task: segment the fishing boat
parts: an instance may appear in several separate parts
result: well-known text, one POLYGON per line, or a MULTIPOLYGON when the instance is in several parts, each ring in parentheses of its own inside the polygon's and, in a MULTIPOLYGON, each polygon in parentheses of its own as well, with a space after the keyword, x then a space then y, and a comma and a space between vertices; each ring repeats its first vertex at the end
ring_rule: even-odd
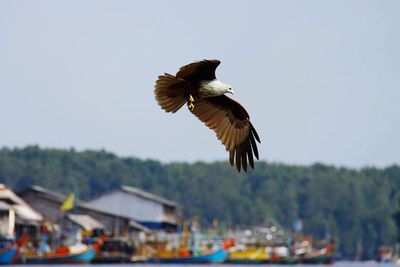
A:
MULTIPOLYGON (((132 262, 132 257, 134 253, 135 249, 134 243, 130 239, 119 237, 114 238, 107 238, 104 242, 100 249, 93 259, 92 263, 105 263, 109 264, 114 263, 128 263, 132 262)), ((135 260, 141 260, 136 258, 135 260)))
POLYGON ((228 257, 226 261, 227 263, 244 264, 254 264, 267 263, 269 258, 270 258, 268 254, 266 253, 266 249, 263 247, 245 247, 238 246, 231 248, 228 253, 228 257))
POLYGON ((206 263, 221 263, 225 261, 227 257, 228 254, 226 250, 222 247, 216 249, 212 249, 197 256, 193 256, 171 257, 157 257, 151 258, 147 261, 150 263, 160 263, 179 264, 183 264, 206 263))
POLYGON ((268 263, 275 264, 294 264, 298 263, 298 257, 295 255, 291 255, 289 246, 280 244, 282 245, 277 245, 270 248, 271 250, 271 256, 268 262, 268 263))
POLYGON ((8 238, 2 237, 0 239, 0 264, 10 264, 15 263, 19 254, 20 249, 25 245, 28 239, 27 235, 23 235, 20 239, 16 241, 12 238, 8 238))
POLYGON ((48 252, 40 255, 27 253, 21 255, 20 259, 21 263, 34 264, 65 264, 90 263, 100 248, 104 240, 104 237, 100 237, 98 241, 91 245, 87 245, 79 243, 72 246, 66 247, 60 247, 54 252, 48 252))
POLYGON ((0 249, 0 264, 9 264, 13 263, 18 252, 18 247, 17 243, 13 242, 8 243, 10 244, 5 244, 5 246, 1 246, 0 249))
POLYGON ((333 262, 332 255, 333 249, 334 251, 334 246, 328 246, 311 252, 307 254, 303 257, 300 260, 301 263, 312 264, 328 264, 333 262))
POLYGON ((63 264, 67 263, 71 264, 82 263, 90 263, 93 259, 97 251, 93 246, 89 246, 83 250, 78 252, 58 253, 50 253, 43 255, 25 255, 21 257, 21 262, 29 264, 63 264))

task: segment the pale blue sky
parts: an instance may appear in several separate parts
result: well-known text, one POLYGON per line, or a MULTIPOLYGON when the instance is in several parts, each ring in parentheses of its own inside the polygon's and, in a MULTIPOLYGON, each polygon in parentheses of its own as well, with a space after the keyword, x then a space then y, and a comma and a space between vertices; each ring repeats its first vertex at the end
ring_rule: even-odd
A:
POLYGON ((385 166, 400 161, 400 1, 195 1, 3 1, 0 6, 0 146, 14 147, 35 144, 45 147, 88 149, 105 149, 119 155, 156 159, 164 162, 201 160, 205 161, 226 160, 228 155, 214 134, 184 108, 176 114, 168 114, 161 110, 154 99, 153 90, 156 77, 163 72, 175 73, 181 65, 205 58, 217 58, 223 62, 217 70, 217 77, 233 86, 236 93, 233 97, 246 107, 262 140, 260 148, 261 158, 266 161, 300 164, 310 164, 317 162, 354 167, 370 165, 385 166))

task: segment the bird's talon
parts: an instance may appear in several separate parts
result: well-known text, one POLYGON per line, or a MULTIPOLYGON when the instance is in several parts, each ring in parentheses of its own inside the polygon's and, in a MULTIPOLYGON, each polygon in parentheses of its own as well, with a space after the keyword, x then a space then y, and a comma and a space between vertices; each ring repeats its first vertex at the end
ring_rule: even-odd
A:
POLYGON ((190 103, 188 106, 188 107, 192 112, 194 110, 194 106, 193 103, 190 103))
POLYGON ((194 106, 193 102, 194 104, 194 99, 192 95, 190 93, 188 101, 188 108, 192 111, 194 110, 194 106))

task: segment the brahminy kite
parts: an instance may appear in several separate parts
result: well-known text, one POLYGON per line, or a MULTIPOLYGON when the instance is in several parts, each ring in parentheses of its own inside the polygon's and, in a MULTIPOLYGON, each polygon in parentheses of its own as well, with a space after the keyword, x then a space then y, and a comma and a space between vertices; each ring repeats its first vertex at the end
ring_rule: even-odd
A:
POLYGON ((251 123, 247 112, 239 103, 225 95, 225 93, 233 93, 232 87, 216 79, 215 70, 221 61, 215 60, 204 60, 186 65, 181 67, 175 76, 167 73, 159 76, 155 86, 155 97, 159 105, 167 112, 175 113, 186 103, 190 111, 207 126, 215 132, 218 138, 229 152, 229 160, 232 167, 236 162, 236 167, 239 173, 242 167, 247 172, 247 163, 254 169, 254 163, 253 154, 259 160, 259 156, 256 141, 261 142, 255 129, 251 123))

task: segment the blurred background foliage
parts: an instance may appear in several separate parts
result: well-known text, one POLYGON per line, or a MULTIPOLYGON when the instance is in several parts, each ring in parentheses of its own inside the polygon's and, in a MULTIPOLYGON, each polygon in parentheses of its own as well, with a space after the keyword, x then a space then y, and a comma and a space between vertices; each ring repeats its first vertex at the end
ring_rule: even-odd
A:
POLYGON ((337 237, 340 252, 346 257, 354 257, 358 246, 362 243, 362 255, 364 259, 375 257, 380 245, 393 245, 396 241, 397 235, 394 214, 398 214, 400 194, 400 167, 395 165, 384 168, 367 167, 360 169, 341 168, 317 163, 310 166, 298 166, 261 162, 257 162, 255 170, 245 173, 239 173, 226 162, 204 163, 176 163, 164 164, 158 161, 119 157, 106 151, 83 151, 52 149, 41 149, 38 145, 14 149, 4 148, 0 150, 0 182, 6 184, 17 192, 32 185, 38 185, 66 194, 78 187, 80 199, 88 199, 123 184, 137 187, 177 202, 181 207, 184 216, 190 218, 198 216, 204 225, 209 224, 215 219, 227 225, 243 226, 260 225, 268 221, 276 221, 282 226, 289 229, 295 220, 300 219, 304 222, 304 233, 320 238, 331 236, 337 237))

